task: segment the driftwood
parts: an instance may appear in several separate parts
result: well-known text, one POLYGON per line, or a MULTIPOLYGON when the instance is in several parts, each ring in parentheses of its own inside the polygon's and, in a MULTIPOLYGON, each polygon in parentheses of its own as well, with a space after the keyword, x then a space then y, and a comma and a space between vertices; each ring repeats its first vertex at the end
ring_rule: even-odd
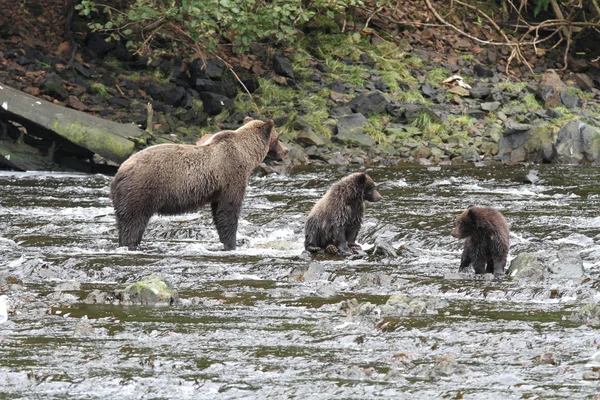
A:
POLYGON ((80 111, 57 105, 10 87, 0 82, 0 163, 12 168, 27 170, 41 168, 68 157, 91 160, 94 153, 116 164, 120 164, 134 152, 137 143, 144 143, 149 134, 132 124, 123 124, 96 117, 80 111), (23 127, 27 134, 15 129, 15 123, 23 127))

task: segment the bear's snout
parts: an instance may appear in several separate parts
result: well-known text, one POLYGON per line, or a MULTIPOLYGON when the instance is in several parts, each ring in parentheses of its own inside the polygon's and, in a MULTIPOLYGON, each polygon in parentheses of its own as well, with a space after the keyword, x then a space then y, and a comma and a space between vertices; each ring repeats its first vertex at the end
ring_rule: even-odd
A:
POLYGON ((460 238, 460 235, 458 231, 458 227, 454 227, 451 232, 451 235, 456 238, 460 238))
POLYGON ((377 202, 381 200, 382 198, 381 194, 377 191, 375 191, 373 196, 373 200, 371 201, 376 202, 377 202))
POLYGON ((269 150, 268 155, 273 158, 278 160, 282 160, 289 152, 289 150, 282 142, 278 140, 275 146, 269 150))

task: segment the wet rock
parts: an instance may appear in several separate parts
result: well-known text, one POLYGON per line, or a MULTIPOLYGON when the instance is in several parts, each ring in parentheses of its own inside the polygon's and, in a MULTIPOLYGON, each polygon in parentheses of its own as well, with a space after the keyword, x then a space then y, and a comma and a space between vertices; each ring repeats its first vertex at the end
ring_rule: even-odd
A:
POLYGON ((73 69, 79 73, 81 75, 86 78, 90 78, 91 77, 93 73, 92 69, 91 69, 76 61, 73 61, 71 65, 72 65, 73 69))
POLYGON ((436 356, 433 366, 427 365, 418 365, 409 371, 413 375, 417 376, 419 378, 431 381, 436 381, 448 376, 459 375, 463 375, 469 373, 469 371, 467 367, 458 363, 456 360, 454 355, 448 353, 446 354, 436 356))
POLYGON ((530 184, 536 184, 541 183, 541 180, 539 176, 539 172, 536 170, 530 170, 526 176, 523 180, 523 183, 530 184))
POLYGON ((378 309, 377 305, 373 304, 369 302, 360 303, 357 299, 353 298, 342 302, 340 307, 342 311, 344 311, 346 315, 351 316, 368 316, 374 314, 378 309))
POLYGON ((417 315, 435 315, 438 313, 438 309, 446 307, 448 303, 442 299, 423 294, 418 296, 410 296, 403 294, 394 294, 380 308, 382 316, 390 316, 395 317, 417 315))
POLYGON ((143 278, 139 281, 129 285, 124 289, 122 301, 126 303, 130 302, 136 304, 148 305, 161 304, 172 304, 178 301, 179 296, 175 289, 162 277, 155 275, 150 275, 143 278))
POLYGON ((600 327, 600 303, 594 303, 592 304, 587 304, 582 306, 567 319, 573 322, 584 323, 596 327, 600 327))
POLYGON ((551 108, 561 106, 561 100, 560 95, 561 91, 565 91, 569 88, 561 79, 557 72, 552 69, 548 69, 543 75, 538 85, 538 95, 544 103, 544 108, 551 108))
POLYGON ((383 257, 390 258, 397 258, 397 250, 388 242, 378 237, 375 241, 374 246, 367 250, 366 253, 370 255, 383 257))
POLYGON ((366 92, 350 100, 346 105, 351 108, 354 113, 361 114, 367 117, 377 114, 383 114, 389 106, 389 103, 383 94, 376 92, 366 92))
POLYGON ((600 129, 591 126, 578 119, 569 122, 559 130, 556 140, 557 161, 566 164, 580 164, 584 162, 596 162, 600 161, 600 146, 597 145, 600 143, 600 129))
POLYGON ((111 303, 115 300, 115 296, 106 292, 101 291, 97 289, 86 295, 88 296, 84 299, 84 303, 89 304, 104 304, 111 303))
POLYGON ((308 282, 317 281, 323 279, 323 275, 325 274, 325 270, 324 266, 320 263, 316 262, 311 262, 307 265, 297 266, 293 268, 290 272, 289 276, 291 281, 301 281, 308 282))
POLYGON ((334 139, 347 145, 354 146, 365 146, 369 147, 374 145, 375 141, 371 137, 364 133, 365 132, 364 127, 368 122, 364 115, 357 113, 346 116, 342 117, 338 120, 338 122, 335 128, 335 134, 334 139))
POLYGON ((78 322, 75 327, 73 334, 74 337, 95 337, 95 329, 90 322, 86 316, 83 316, 78 322))
POLYGON ((279 75, 290 79, 295 81, 295 76, 292 65, 291 61, 287 57, 279 55, 275 55, 273 58, 273 68, 275 72, 279 75))
POLYGON ((392 283, 392 279, 390 275, 382 273, 376 272, 378 273, 367 273, 361 276, 359 283, 360 286, 369 287, 373 287, 388 286, 392 283))
POLYGON ((55 291, 77 291, 81 290, 81 283, 77 281, 70 281, 66 282, 62 282, 55 286, 55 291))
POLYGON ((349 380, 372 380, 378 378, 378 374, 374 367, 365 368, 358 366, 355 365, 348 367, 348 369, 340 371, 329 372, 325 375, 330 378, 349 380))
POLYGON ((540 355, 535 358, 534 363, 540 365, 538 364, 557 365, 558 363, 557 359, 555 355, 556 354, 550 353, 552 352, 548 352, 540 355))
POLYGON ((583 262, 579 254, 576 250, 567 248, 556 251, 546 251, 538 253, 524 252, 520 253, 512 260, 507 272, 507 275, 515 279, 535 282, 539 282, 550 278, 557 279, 579 279, 584 276, 583 262))

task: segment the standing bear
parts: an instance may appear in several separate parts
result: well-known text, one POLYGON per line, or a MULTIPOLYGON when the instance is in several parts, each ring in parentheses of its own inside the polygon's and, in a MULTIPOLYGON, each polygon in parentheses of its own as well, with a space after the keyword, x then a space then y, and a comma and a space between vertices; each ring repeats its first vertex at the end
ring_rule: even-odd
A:
POLYGON ((476 274, 493 273, 498 279, 503 277, 509 249, 509 227, 505 218, 499 211, 490 207, 479 207, 471 205, 459 216, 456 226, 452 229, 451 236, 465 240, 459 272, 466 272, 470 265, 473 265, 476 274))
POLYGON ((120 246, 128 246, 131 250, 139 245, 148 222, 154 214, 174 215, 197 211, 206 204, 210 204, 215 225, 225 250, 235 249, 238 220, 250 173, 262 162, 269 151, 282 158, 287 153, 287 149, 280 141, 272 120, 267 121, 253 120, 234 131, 223 131, 215 134, 210 143, 201 146, 177 144, 162 144, 149 147, 133 155, 120 166, 110 186, 110 196, 114 206, 120 246))
POLYGON ((320 252, 324 251, 331 254, 349 255, 358 252, 362 248, 355 242, 361 226, 364 209, 364 201, 376 202, 381 200, 381 196, 376 189, 374 181, 367 175, 363 173, 354 173, 342 179, 333 185, 327 192, 313 207, 308 216, 305 226, 305 249, 311 252, 320 252))

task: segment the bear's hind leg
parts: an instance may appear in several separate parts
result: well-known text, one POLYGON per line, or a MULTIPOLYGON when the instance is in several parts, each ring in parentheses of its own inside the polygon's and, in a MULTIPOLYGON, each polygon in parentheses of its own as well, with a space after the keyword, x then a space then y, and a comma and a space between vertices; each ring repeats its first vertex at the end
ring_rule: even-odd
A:
POLYGON ((127 246, 130 250, 134 250, 140 243, 151 216, 140 215, 128 218, 125 221, 119 217, 117 221, 117 226, 119 233, 119 246, 127 246))
POLYGON ((238 199, 232 198, 220 198, 219 201, 211 203, 211 207, 213 215, 214 222, 216 226, 220 241, 224 246, 225 250, 236 250, 236 240, 238 221, 243 195, 238 199))

